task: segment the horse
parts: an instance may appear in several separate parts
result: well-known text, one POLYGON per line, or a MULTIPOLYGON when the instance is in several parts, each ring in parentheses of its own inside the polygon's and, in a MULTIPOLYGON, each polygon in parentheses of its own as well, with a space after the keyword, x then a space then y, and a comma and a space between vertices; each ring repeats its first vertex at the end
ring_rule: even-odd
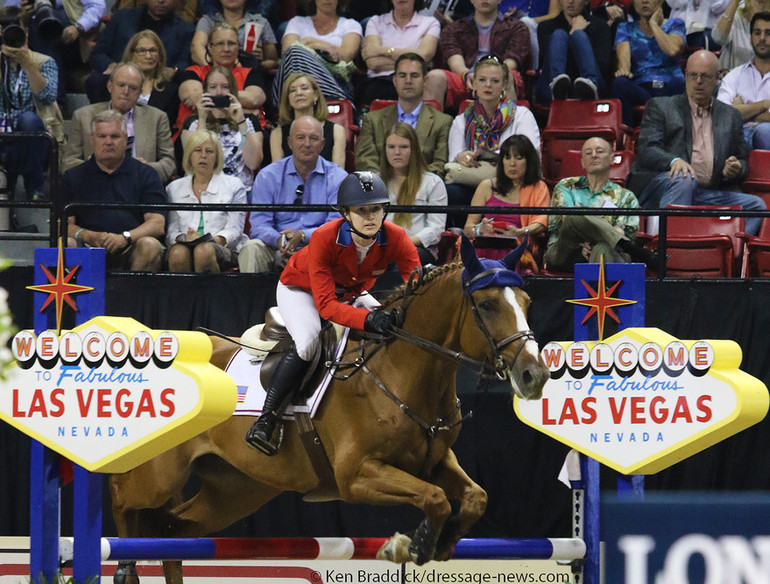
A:
MULTIPOLYGON (((418 563, 451 558, 456 543, 486 511, 487 493, 462 470, 451 448, 457 436, 463 419, 454 384, 459 363, 476 366, 481 374, 509 380, 512 392, 524 399, 539 399, 549 375, 526 319, 530 299, 520 287, 522 279, 512 272, 527 242, 500 261, 479 260, 467 239, 461 246, 462 261, 435 268, 418 283, 408 283, 403 293, 383 301, 386 309, 403 308, 403 322, 390 338, 381 339, 355 375, 333 381, 313 420, 333 471, 337 491, 332 497, 352 503, 383 505, 409 504, 421 509, 425 516, 411 538, 397 533, 381 548, 379 558, 418 563), (450 501, 460 502, 453 511, 450 501)), ((126 473, 110 475, 113 516, 120 537, 201 537, 223 529, 250 514, 284 491, 310 493, 320 481, 300 440, 295 423, 286 421, 279 453, 270 459, 246 444, 244 437, 254 418, 237 415, 126 473), (181 498, 184 485, 194 473, 200 481, 200 490, 186 501, 181 498)), ((212 337, 212 363, 223 368, 237 348, 230 341, 212 337)), ((167 584, 182 584, 182 561, 166 561, 163 568, 167 584)), ((116 573, 115 583, 138 582, 134 562, 122 562, 116 573)), ((348 340, 348 348, 367 341, 348 340)))

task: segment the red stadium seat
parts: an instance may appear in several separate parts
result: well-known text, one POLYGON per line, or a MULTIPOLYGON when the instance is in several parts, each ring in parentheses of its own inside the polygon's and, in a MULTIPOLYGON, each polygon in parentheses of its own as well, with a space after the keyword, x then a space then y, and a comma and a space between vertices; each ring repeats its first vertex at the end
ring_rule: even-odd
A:
POLYGON ((748 163, 748 172, 742 184, 743 191, 761 197, 770 209, 770 150, 753 150, 749 152, 748 163))
POLYGON ((761 225, 759 233, 756 237, 747 236, 744 248, 743 257, 743 265, 742 276, 747 277, 770 278, 770 219, 764 218, 761 225))
MULTIPOLYGON (((375 111, 396 104, 396 100, 375 99, 371 103, 369 107, 369 111, 375 111)), ((424 100, 423 103, 429 106, 438 111, 443 111, 440 106, 439 102, 436 100, 424 100)))
POLYGON ((354 124, 354 111, 352 103, 348 100, 328 100, 327 105, 329 114, 328 119, 333 122, 339 124, 344 128, 346 135, 346 170, 352 173, 355 169, 355 143, 359 130, 358 126, 354 124))
MULTIPOLYGON (((612 165, 610 169, 610 180, 624 187, 635 154, 626 150, 614 152, 613 157, 612 165)), ((585 174, 584 170, 581 163, 581 151, 577 150, 569 150, 564 153, 564 157, 561 164, 559 174, 556 178, 556 182, 561 179, 573 176, 581 176, 585 174)))
POLYGON ((621 104, 618 100, 612 99, 591 101, 567 99, 569 100, 555 100, 550 107, 548 122, 542 133, 544 176, 552 180, 559 176, 559 170, 564 154, 568 150, 580 150, 584 141, 592 137, 601 137, 608 141, 615 150, 623 150, 625 143, 625 135, 631 133, 631 129, 622 124, 621 104))
MULTIPOLYGON (((744 218, 725 216, 712 217, 670 216, 667 221, 666 253, 670 256, 666 268, 666 275, 674 277, 732 277, 738 275, 743 254, 744 240, 746 236, 744 232, 744 218)), ((711 207, 707 206, 684 206, 672 205, 666 208, 693 209, 710 209, 741 210, 740 206, 711 207)), ((651 239, 651 245, 657 248, 659 238, 655 237, 651 239)))

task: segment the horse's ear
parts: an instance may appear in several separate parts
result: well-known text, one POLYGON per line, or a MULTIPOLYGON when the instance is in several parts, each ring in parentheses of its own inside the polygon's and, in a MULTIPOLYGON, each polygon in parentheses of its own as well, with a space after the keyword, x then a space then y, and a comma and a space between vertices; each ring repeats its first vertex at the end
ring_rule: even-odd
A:
POLYGON ((525 232, 522 242, 519 246, 506 255, 502 260, 509 269, 515 270, 524 252, 527 248, 528 240, 528 232, 525 232))
POLYGON ((481 271, 482 267, 475 250, 472 244, 464 233, 461 236, 460 254, 468 276, 472 276, 481 271))

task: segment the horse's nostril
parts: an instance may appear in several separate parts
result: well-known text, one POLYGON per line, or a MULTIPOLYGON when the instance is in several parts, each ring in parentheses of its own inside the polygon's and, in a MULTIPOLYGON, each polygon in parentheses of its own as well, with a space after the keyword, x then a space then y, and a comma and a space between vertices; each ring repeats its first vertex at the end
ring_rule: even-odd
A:
POLYGON ((533 381, 533 377, 529 370, 525 370, 522 376, 522 380, 525 385, 530 385, 533 381))

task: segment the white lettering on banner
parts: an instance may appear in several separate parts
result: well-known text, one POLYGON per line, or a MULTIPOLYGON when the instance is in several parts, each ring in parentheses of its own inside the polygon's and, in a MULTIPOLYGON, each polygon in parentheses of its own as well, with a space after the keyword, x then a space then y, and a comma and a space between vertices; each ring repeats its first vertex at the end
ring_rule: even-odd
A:
MULTIPOLYGON (((732 535, 723 536, 716 539, 704 534, 688 534, 677 539, 667 550, 662 571, 655 573, 654 584, 768 584, 770 580, 770 536, 757 536, 748 540, 744 537, 732 535), (704 579, 693 583, 689 578, 688 570, 691 562, 699 562, 703 567, 704 579)), ((651 584, 648 580, 649 567, 648 556, 657 547, 654 538, 648 535, 627 535, 618 539, 618 548, 624 554, 625 564, 625 584, 651 584)))

